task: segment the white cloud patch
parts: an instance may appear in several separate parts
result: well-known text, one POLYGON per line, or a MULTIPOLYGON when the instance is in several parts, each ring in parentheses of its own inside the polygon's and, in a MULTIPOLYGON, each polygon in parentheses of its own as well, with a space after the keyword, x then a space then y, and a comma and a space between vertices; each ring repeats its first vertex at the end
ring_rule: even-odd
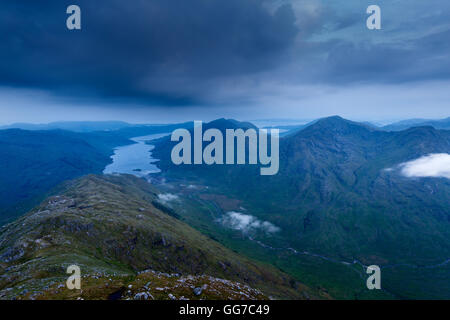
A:
POLYGON ((165 193, 167 194, 159 194, 158 197, 161 202, 169 202, 173 201, 178 200, 179 197, 176 195, 169 193, 165 193))
POLYGON ((407 177, 441 177, 450 179, 450 154, 444 153, 438 154, 430 154, 414 160, 404 163, 400 164, 400 169, 402 174, 407 177))
POLYGON ((280 228, 271 223, 267 221, 262 221, 251 215, 245 214, 238 212, 232 211, 228 212, 223 216, 219 220, 223 225, 232 229, 242 231, 243 233, 247 233, 251 231, 263 231, 267 233, 274 233, 280 231, 280 228))

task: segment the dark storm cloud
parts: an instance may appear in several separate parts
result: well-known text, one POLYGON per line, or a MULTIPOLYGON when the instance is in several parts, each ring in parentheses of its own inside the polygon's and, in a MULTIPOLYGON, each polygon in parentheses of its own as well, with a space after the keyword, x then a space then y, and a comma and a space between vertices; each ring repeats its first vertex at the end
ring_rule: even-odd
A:
POLYGON ((344 2, 315 0, 77 0, 66 1, 3 0, 0 5, 0 86, 39 88, 55 94, 72 97, 98 97, 115 101, 137 102, 147 105, 208 105, 221 103, 239 105, 263 96, 267 92, 276 97, 278 88, 301 86, 305 84, 343 86, 355 83, 387 84, 426 80, 450 79, 450 2, 413 0, 406 3, 379 0, 383 10, 383 31, 369 31, 365 26, 366 14, 365 10, 371 1, 349 0, 344 2), (70 31, 66 29, 66 7, 71 4, 80 5, 82 12, 82 31, 70 31))
POLYGON ((284 5, 269 13, 262 0, 230 0, 224 1, 202 0, 167 0, 133 1, 114 0, 102 1, 79 1, 9 1, 0 5, 0 33, 3 39, 0 43, 0 82, 4 85, 38 87, 72 94, 99 93, 105 96, 142 98, 152 102, 166 104, 184 104, 195 103, 203 84, 216 78, 255 73, 272 68, 278 64, 284 52, 292 45, 297 33, 294 14, 290 5, 284 5), (67 5, 75 3, 82 9, 82 31, 68 31, 65 26, 67 5))

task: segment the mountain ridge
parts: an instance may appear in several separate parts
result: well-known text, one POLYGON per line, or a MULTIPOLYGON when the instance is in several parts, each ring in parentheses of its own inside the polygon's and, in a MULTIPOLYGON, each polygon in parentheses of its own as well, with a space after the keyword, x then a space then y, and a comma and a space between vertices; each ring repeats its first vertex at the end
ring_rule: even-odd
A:
POLYGON ((19 295, 25 289, 29 292, 42 292, 47 287, 61 282, 65 277, 65 267, 72 264, 78 264, 86 275, 108 274, 112 277, 132 276, 133 280, 137 272, 150 269, 168 273, 178 273, 186 275, 207 275, 242 282, 265 291, 269 295, 280 298, 302 298, 315 296, 313 291, 272 267, 255 262, 240 256, 201 234, 184 223, 164 212, 165 203, 155 206, 159 191, 145 180, 126 175, 116 176, 100 176, 90 175, 65 184, 61 187, 62 191, 49 198, 27 215, 0 229, 0 293, 9 297, 19 295))

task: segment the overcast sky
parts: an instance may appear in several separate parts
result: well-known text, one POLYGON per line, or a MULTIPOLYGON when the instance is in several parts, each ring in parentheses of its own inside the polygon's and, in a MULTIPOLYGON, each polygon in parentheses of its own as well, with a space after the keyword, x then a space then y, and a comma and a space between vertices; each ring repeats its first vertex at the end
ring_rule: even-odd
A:
POLYGON ((60 120, 123 120, 133 122, 169 122, 198 119, 207 120, 220 117, 231 117, 244 120, 272 118, 309 119, 337 114, 350 119, 379 121, 421 117, 436 118, 450 117, 450 2, 446 0, 216 0, 73 0, 67 1, 3 0, 0 4, 0 123, 23 122, 46 122, 60 120), (366 26, 366 8, 377 3, 382 9, 382 30, 368 30, 366 26), (66 9, 71 3, 81 6, 82 30, 67 30, 66 25, 66 9))

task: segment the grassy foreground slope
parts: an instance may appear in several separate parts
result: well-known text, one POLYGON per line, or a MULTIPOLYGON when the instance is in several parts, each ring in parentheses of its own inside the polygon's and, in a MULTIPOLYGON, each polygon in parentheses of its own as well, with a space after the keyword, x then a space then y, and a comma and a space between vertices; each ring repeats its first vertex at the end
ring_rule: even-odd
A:
MULTIPOLYGON (((158 202, 158 190, 144 180, 129 176, 100 176, 90 175, 68 183, 60 194, 49 198, 26 215, 0 229, 0 298, 26 297, 40 298, 55 286, 67 291, 63 285, 68 276, 65 272, 67 267, 74 264, 80 266, 88 287, 85 298, 106 298, 128 283, 139 282, 138 272, 145 270, 155 270, 159 272, 199 276, 210 276, 240 282, 260 290, 267 296, 298 299, 320 297, 311 290, 275 268, 257 263, 242 257, 195 230, 176 218, 177 214, 158 202)), ((56 298, 75 298, 74 293, 65 293, 56 298)))

